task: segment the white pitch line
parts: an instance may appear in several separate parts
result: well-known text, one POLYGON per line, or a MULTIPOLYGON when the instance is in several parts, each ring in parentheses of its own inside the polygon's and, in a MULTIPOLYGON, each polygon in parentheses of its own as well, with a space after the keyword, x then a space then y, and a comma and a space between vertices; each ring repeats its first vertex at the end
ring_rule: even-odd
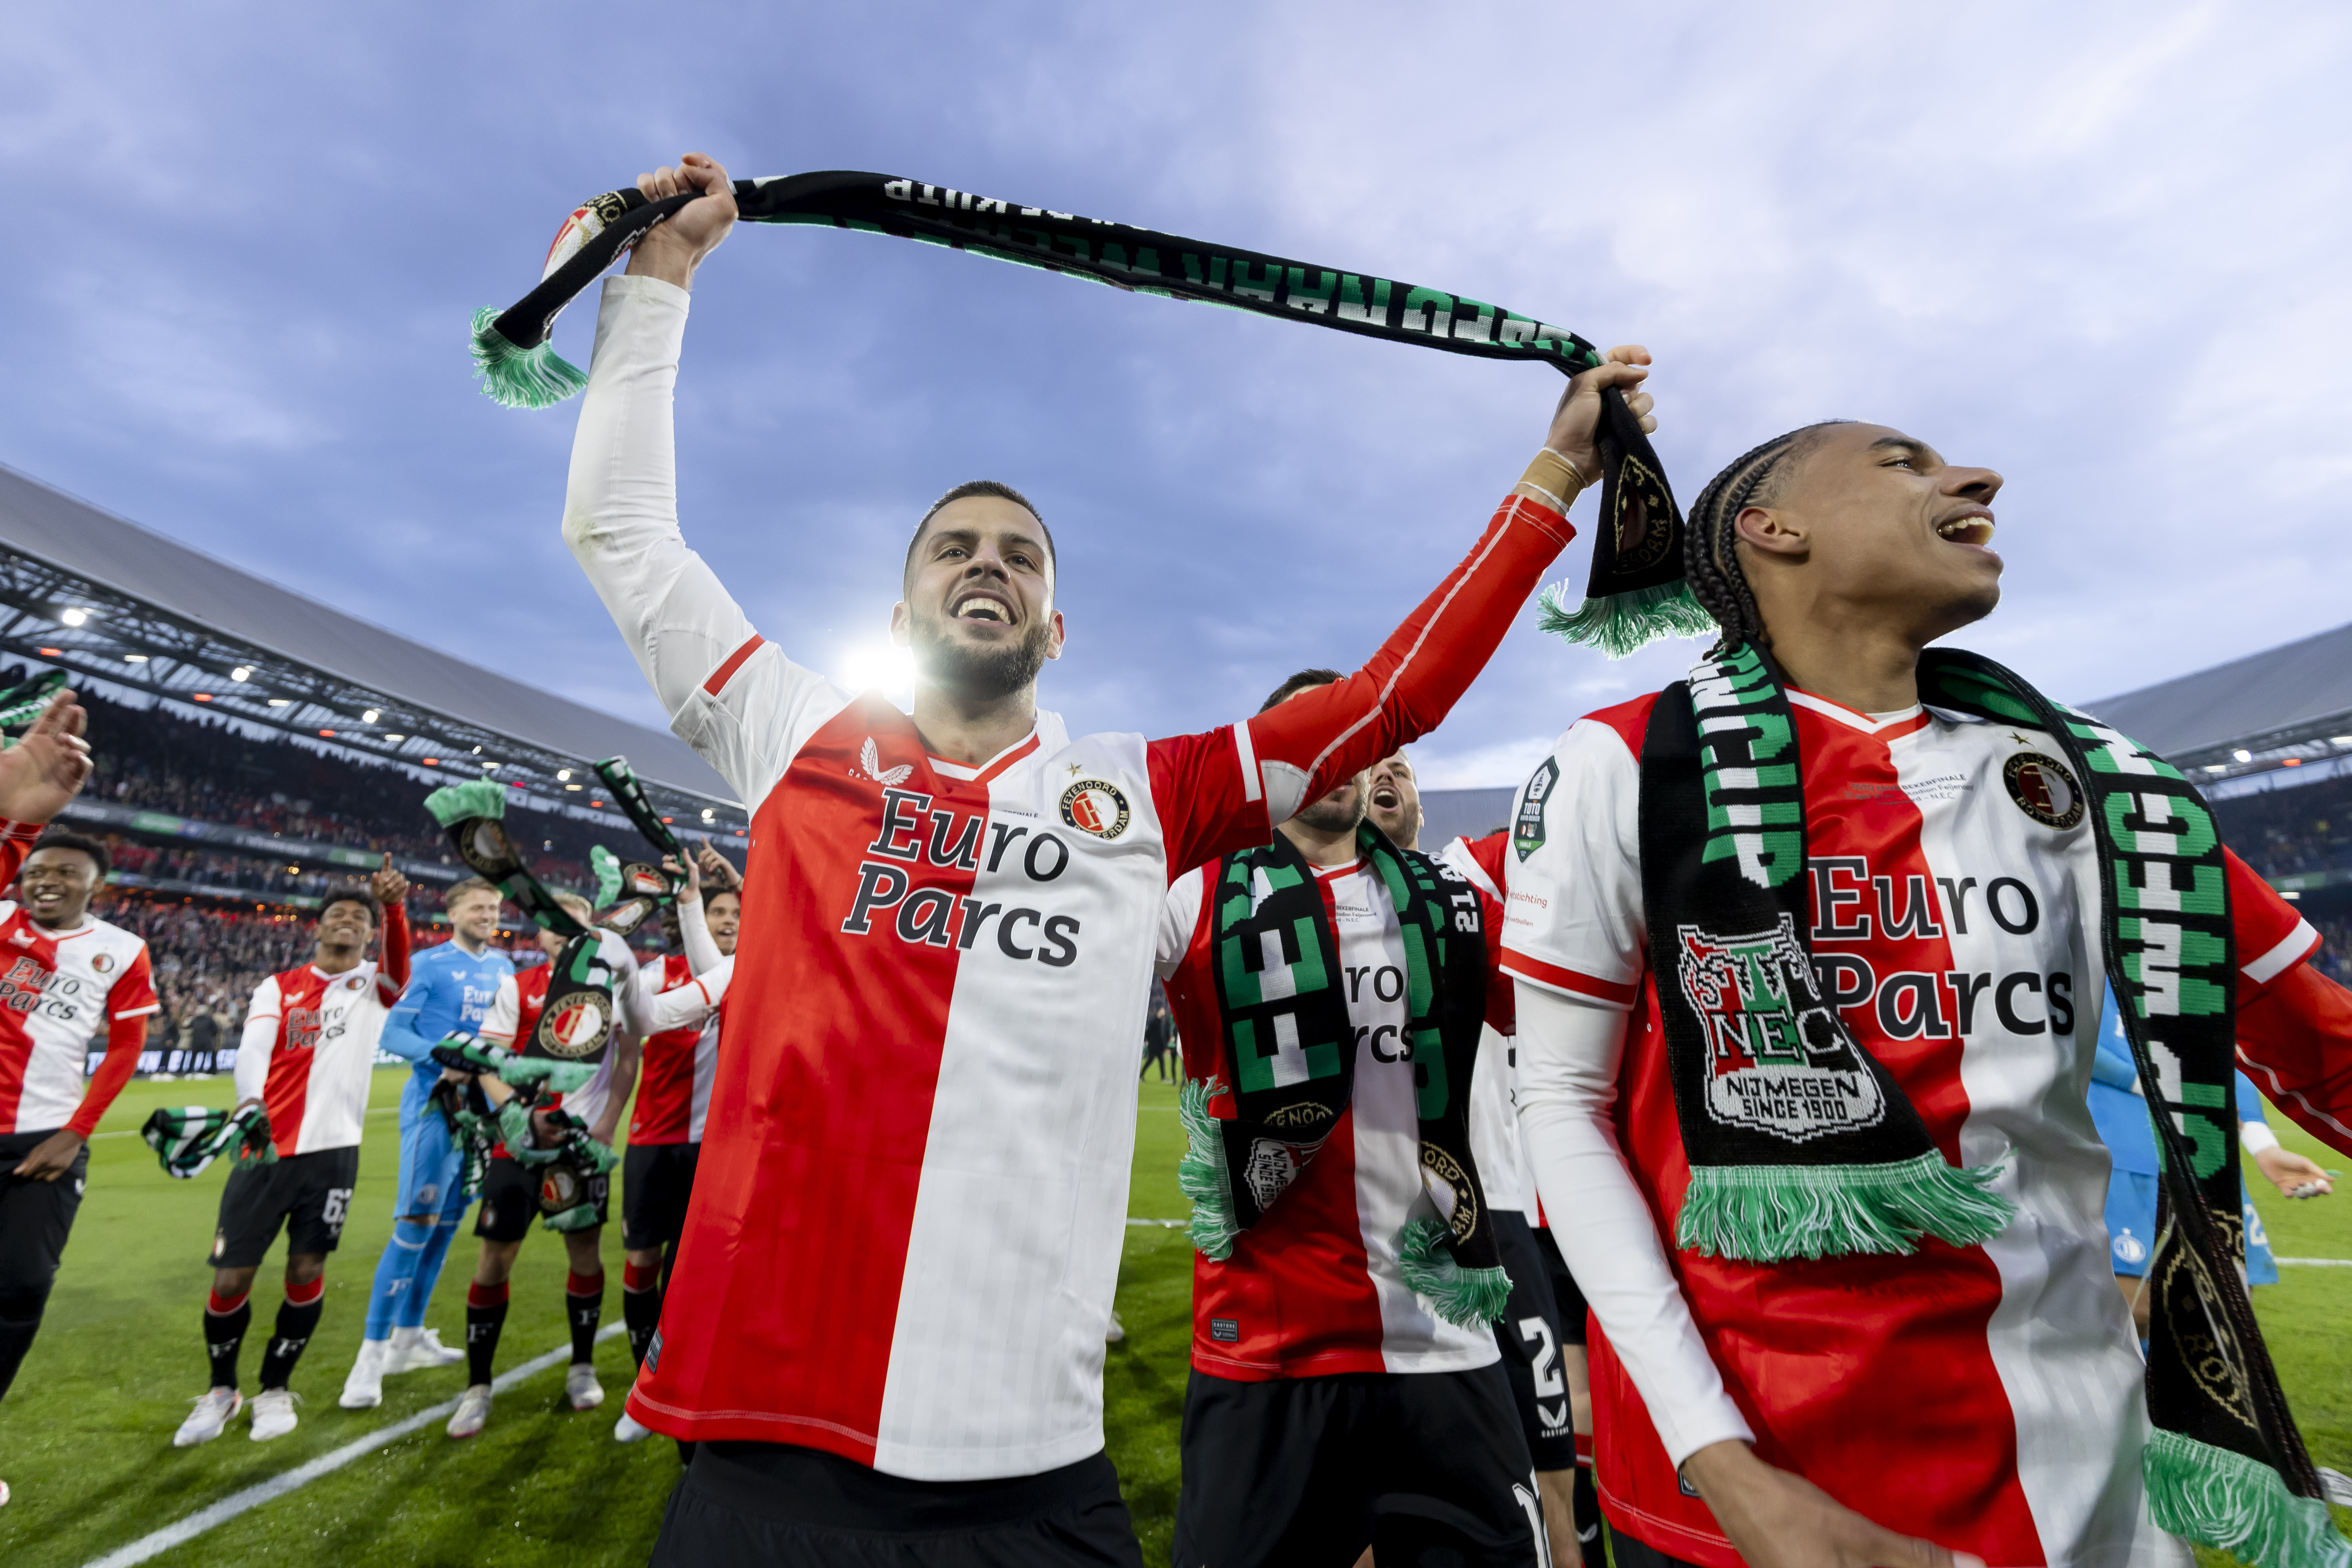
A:
MULTIPOLYGON (((125 1568, 144 1562, 248 1510, 296 1490, 312 1481, 455 1412, 458 1400, 451 1399, 374 1432, 271 1479, 235 1493, 187 1517, 92 1562, 87 1568, 125 1568)), ((497 1377, 491 1386, 495 1394, 569 1359, 571 1348, 565 1345, 529 1361, 497 1377)), ((599 1342, 625 1331, 625 1324, 610 1324, 599 1330, 599 1342)))
POLYGON ((1171 1228, 1181 1227, 1189 1224, 1188 1220, 1138 1217, 1131 1216, 1126 1221, 1129 1226, 1158 1226, 1171 1228))
POLYGON ((2302 1258, 2274 1257, 2273 1261, 2278 1264, 2352 1268, 2352 1259, 2314 1258, 2302 1258))

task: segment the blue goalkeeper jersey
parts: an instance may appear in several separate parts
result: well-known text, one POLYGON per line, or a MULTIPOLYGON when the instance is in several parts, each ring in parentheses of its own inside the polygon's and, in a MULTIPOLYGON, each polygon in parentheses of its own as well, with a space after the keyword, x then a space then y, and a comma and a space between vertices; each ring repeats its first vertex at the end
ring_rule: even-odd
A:
POLYGON ((429 1057, 431 1047, 453 1031, 477 1032, 498 993, 500 982, 514 975, 514 966, 505 953, 492 947, 472 955, 453 940, 414 955, 410 981, 398 1004, 388 1016, 381 1038, 382 1047, 412 1062, 414 1070, 402 1096, 402 1121, 404 1125, 423 1111, 443 1068, 429 1057))

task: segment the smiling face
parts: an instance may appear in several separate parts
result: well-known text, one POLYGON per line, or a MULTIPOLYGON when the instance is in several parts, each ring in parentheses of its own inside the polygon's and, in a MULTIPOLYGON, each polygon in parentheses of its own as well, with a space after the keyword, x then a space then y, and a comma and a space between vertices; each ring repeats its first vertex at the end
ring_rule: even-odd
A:
POLYGON ((1032 685, 1045 660, 1058 658, 1064 638, 1061 616, 1054 607, 1054 571, 1043 527, 1026 508, 1001 497, 971 494, 950 502, 932 515, 910 550, 901 601, 892 611, 892 639, 915 653, 919 679, 970 701, 994 701, 1032 685))
POLYGON ((321 951, 331 949, 343 951, 362 950, 374 936, 374 913, 367 904, 356 900, 343 899, 329 903, 320 912, 314 930, 317 944, 321 951))
POLYGON ((706 924, 721 956, 729 956, 735 953, 740 919, 740 900, 739 895, 731 891, 712 893, 704 900, 706 924))
POLYGON ((1989 615, 1999 601, 2002 561, 1990 547, 1995 526, 1990 503, 2004 481, 1993 470, 1951 465, 1928 445, 1886 426, 1844 423, 1822 427, 1769 494, 1749 504, 1735 519, 1742 563, 1769 626, 1779 616, 1895 621, 1918 646, 1989 615))
POLYGON ((486 943, 496 931, 502 900, 498 893, 477 889, 461 894, 448 903, 447 912, 453 931, 471 942, 478 944, 486 943))
POLYGON ((1401 752, 1377 763, 1369 773, 1368 799, 1370 819, 1396 845, 1402 848, 1415 848, 1423 819, 1418 786, 1410 763, 1401 752))
POLYGON ((18 880, 24 906, 34 922, 53 929, 77 928, 99 884, 97 867, 89 855, 78 849, 50 847, 34 850, 22 866, 18 880))

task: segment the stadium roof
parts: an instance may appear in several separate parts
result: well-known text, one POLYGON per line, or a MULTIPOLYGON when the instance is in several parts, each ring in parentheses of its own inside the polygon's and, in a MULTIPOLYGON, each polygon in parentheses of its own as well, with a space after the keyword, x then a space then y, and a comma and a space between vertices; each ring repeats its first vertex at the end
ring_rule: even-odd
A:
POLYGON ((0 466, 0 647, 121 685, 297 735, 331 737, 358 752, 417 765, 445 751, 514 786, 549 794, 551 804, 569 805, 558 770, 623 754, 663 806, 723 807, 728 827, 742 816, 726 783, 677 738, 533 688, 320 604, 0 466))
POLYGON ((2347 626, 2116 697, 2082 704, 2085 709, 2178 765, 2224 774, 2300 764, 2352 749, 2352 626, 2347 626))

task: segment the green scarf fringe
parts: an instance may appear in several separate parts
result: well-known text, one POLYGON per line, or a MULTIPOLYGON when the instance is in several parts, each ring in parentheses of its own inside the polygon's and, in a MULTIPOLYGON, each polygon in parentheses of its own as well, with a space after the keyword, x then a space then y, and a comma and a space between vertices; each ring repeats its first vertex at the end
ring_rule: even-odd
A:
POLYGON ((1999 1233, 2015 1215, 2014 1204, 1990 1189, 2000 1167, 1955 1168, 1932 1148, 1909 1161, 1867 1166, 1694 1165, 1677 1220, 1677 1246, 1702 1255, 1754 1262, 1865 1254, 1911 1255, 1922 1236, 1933 1236, 1957 1247, 1980 1244, 1999 1233))
POLYGON ((1428 1303, 1437 1317, 1461 1327, 1477 1330, 1504 1317, 1512 1283, 1505 1268, 1464 1268, 1444 1244, 1449 1232, 1441 1222, 1423 1216, 1408 1222, 1398 1236, 1401 1275, 1407 1286, 1428 1303))
POLYGON ((1223 1088, 1220 1080, 1213 1077, 1186 1083, 1180 1093, 1180 1120, 1187 1138, 1187 1150, 1178 1167, 1179 1188, 1193 1205, 1186 1234, 1198 1252, 1214 1261, 1226 1260, 1241 1230, 1234 1213, 1222 1139, 1215 1120, 1208 1110, 1209 1100, 1223 1088))
POLYGON ((1572 609, 1565 604, 1565 584, 1553 584, 1539 595, 1538 623, 1539 629, 1581 645, 1594 647, 1612 660, 1627 657, 1652 642, 1667 637, 1696 637, 1714 635, 1720 629, 1711 615, 1698 604, 1685 580, 1580 601, 1572 609))
POLYGON ((622 863, 616 854, 602 845, 592 846, 590 855, 591 864, 596 877, 596 887, 593 905, 598 909, 604 909, 615 901, 622 889, 622 863))
POLYGON ((2168 1430, 2155 1429, 2143 1452, 2142 1468, 2152 1520, 2171 1534, 2225 1551, 2256 1568, 2344 1568, 2352 1563, 2352 1542, 2340 1533, 2325 1501, 2294 1496, 2271 1466, 2168 1430))
POLYGON ((551 406, 582 392, 587 384, 587 374, 555 353, 550 341, 528 349, 519 348, 491 326, 500 312, 494 307, 483 307, 473 317, 471 344, 477 376, 486 395, 503 406, 535 409, 551 406))
POLYGON ((429 794, 424 803, 430 815, 445 828, 467 820, 484 817, 503 820, 506 796, 500 784, 484 780, 441 787, 429 794))

